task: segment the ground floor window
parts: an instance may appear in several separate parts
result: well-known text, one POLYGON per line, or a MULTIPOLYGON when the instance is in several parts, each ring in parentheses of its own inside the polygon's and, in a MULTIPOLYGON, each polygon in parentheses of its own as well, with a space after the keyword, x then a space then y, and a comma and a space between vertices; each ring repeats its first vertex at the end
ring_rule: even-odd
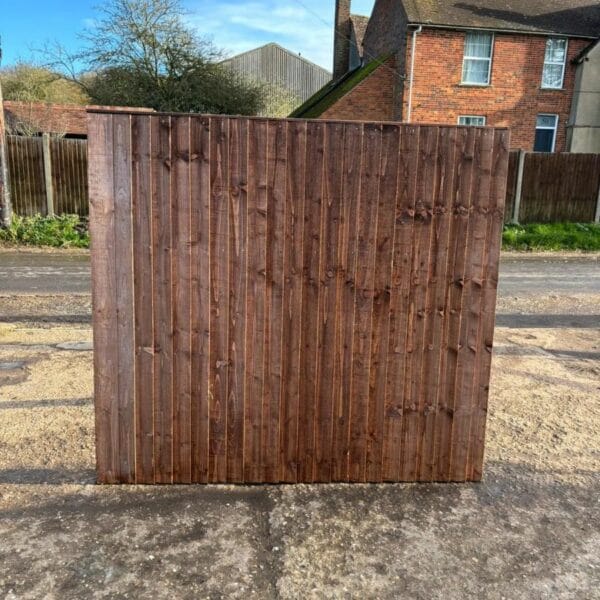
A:
POLYGON ((486 116, 462 115, 464 116, 459 116, 458 121, 458 125, 475 126, 486 126, 486 116))
POLYGON ((537 118, 535 138, 534 151, 539 152, 554 152, 556 140, 556 135, 558 123, 558 115, 540 114, 537 118))

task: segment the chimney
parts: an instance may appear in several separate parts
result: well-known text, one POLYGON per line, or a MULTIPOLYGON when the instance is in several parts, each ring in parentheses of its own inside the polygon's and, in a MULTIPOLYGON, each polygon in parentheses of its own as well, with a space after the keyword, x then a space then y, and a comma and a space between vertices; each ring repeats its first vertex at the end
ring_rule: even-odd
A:
POLYGON ((350 14, 351 8, 351 0, 336 0, 335 22, 334 41, 334 52, 333 79, 336 80, 345 74, 349 69, 350 42, 351 28, 350 14))

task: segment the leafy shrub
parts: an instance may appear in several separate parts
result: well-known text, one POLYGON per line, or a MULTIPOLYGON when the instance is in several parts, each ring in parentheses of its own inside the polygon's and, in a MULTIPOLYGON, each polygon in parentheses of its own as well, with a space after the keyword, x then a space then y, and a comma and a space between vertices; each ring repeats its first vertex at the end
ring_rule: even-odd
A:
POLYGON ((89 248, 89 234, 87 224, 76 215, 64 215, 52 217, 47 217, 40 215, 30 217, 14 216, 10 227, 0 230, 0 242, 36 246, 46 246, 66 248, 89 248))
POLYGON ((503 234, 503 248, 513 250, 548 250, 552 251, 567 250, 600 251, 600 224, 566 223, 553 223, 549 224, 506 225, 503 234))

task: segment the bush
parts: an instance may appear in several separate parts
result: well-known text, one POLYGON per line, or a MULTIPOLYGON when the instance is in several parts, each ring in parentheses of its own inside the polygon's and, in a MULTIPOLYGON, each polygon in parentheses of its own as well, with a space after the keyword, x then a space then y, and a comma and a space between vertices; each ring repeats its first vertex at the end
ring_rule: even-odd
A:
POLYGON ((24 245, 39 246, 47 246, 65 248, 89 248, 89 234, 87 224, 76 215, 66 215, 51 217, 37 215, 32 217, 13 217, 10 227, 0 230, 0 242, 24 245))
POLYGON ((600 224, 567 223, 554 223, 550 224, 506 225, 503 234, 503 250, 521 250, 528 251, 539 250, 556 251, 565 250, 600 251, 600 224))

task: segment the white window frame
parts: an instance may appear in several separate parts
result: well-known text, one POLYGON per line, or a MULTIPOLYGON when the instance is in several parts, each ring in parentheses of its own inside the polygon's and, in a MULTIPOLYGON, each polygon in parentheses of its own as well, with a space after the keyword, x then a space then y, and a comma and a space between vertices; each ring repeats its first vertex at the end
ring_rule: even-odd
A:
POLYGON ((552 147, 549 153, 554 153, 555 151, 557 134, 559 123, 559 115, 550 113, 540 113, 536 115, 536 125, 535 130, 537 134, 538 129, 543 130, 553 130, 552 147), (537 120, 538 117, 555 117, 555 125, 553 128, 549 127, 538 127, 537 120))
POLYGON ((466 126, 485 127, 487 122, 487 120, 486 116, 482 115, 459 115, 457 120, 457 124, 460 126, 466 126), (472 125, 464 123, 461 123, 461 119, 470 119, 482 119, 484 122, 480 125, 472 125))
POLYGON ((547 38, 543 65, 542 74, 541 89, 560 90, 564 88, 564 82, 568 52, 568 38, 552 37, 547 38), (565 42, 565 48, 564 59, 562 65, 561 81, 559 86, 550 86, 544 84, 544 72, 546 65, 560 65, 560 63, 553 61, 547 61, 546 58, 547 48, 547 44, 549 40, 559 40, 565 42))
POLYGON ((491 84, 492 65, 494 56, 495 42, 495 33, 487 31, 472 30, 466 32, 464 38, 463 60, 462 64, 461 85, 467 86, 482 87, 490 86, 491 84), (489 59, 478 57, 466 56, 467 41, 467 37, 470 33, 477 34, 486 34, 491 36, 491 40, 490 55, 489 59), (487 60, 488 64, 487 83, 474 83, 465 81, 465 60, 477 60, 482 61, 487 60))

